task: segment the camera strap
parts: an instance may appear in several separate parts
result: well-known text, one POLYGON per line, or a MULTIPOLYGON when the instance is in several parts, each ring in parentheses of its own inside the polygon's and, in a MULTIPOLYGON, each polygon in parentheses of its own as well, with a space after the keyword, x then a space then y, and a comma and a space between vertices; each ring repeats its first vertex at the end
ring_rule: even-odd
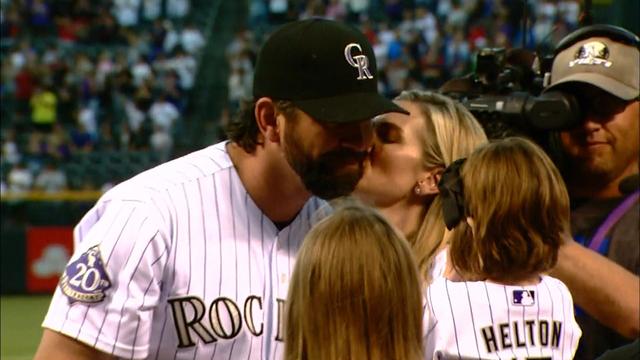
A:
POLYGON ((597 229, 589 245, 589 248, 599 253, 599 249, 606 236, 611 229, 624 215, 634 204, 640 197, 640 190, 637 190, 628 196, 609 214, 605 220, 597 229))

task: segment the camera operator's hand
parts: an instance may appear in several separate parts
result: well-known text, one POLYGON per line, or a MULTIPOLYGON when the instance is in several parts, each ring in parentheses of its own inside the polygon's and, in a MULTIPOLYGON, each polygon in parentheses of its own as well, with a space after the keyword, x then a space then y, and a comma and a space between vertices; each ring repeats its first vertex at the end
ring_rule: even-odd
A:
POLYGON ((600 322, 626 337, 633 338, 640 336, 640 278, 614 262, 574 241, 571 236, 567 235, 562 238, 566 241, 561 245, 558 256, 558 262, 550 274, 564 282, 572 294, 575 303, 600 322))

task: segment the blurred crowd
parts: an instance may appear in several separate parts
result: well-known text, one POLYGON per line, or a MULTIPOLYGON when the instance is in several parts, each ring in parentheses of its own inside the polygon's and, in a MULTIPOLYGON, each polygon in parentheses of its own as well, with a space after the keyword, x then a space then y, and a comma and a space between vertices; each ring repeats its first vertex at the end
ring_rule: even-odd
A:
POLYGON ((500 0, 417 0, 413 1, 391 0, 313 0, 298 2, 283 0, 250 0, 248 29, 240 30, 227 48, 230 71, 228 82, 228 97, 230 110, 235 109, 241 99, 251 95, 253 66, 259 45, 264 37, 276 26, 287 21, 312 17, 321 17, 345 21, 360 28, 372 43, 381 79, 380 89, 387 97, 392 97, 407 89, 436 89, 446 81, 472 71, 475 51, 484 48, 506 48, 521 47, 532 49, 542 46, 551 47, 578 25, 580 6, 578 0, 544 0, 533 2, 525 9, 522 1, 500 0), (522 18, 527 18, 527 33, 522 32, 522 18))
MULTIPOLYGON (((0 0, 0 14, 2 67, 0 88, 2 119, 2 190, 23 191, 34 189, 52 191, 79 187, 69 185, 63 163, 77 154, 105 151, 144 151, 154 153, 160 162, 170 159, 189 107, 189 95, 195 81, 199 56, 206 42, 204 30, 189 19, 193 9, 189 0, 0 0)), ((373 44, 381 77, 380 90, 391 98, 404 89, 435 89, 444 82, 472 71, 474 51, 488 47, 534 47, 554 43, 577 26, 580 8, 577 0, 542 0, 526 9, 521 1, 493 0, 248 0, 248 22, 225 47, 229 66, 228 89, 228 106, 222 109, 222 121, 232 115, 242 99, 251 97, 253 69, 259 44, 278 25, 291 20, 312 17, 324 17, 348 22, 360 28, 373 44), (522 33, 522 19, 525 13, 529 24, 527 34, 522 33)), ((99 188, 103 185, 88 182, 81 187, 99 188)))
MULTIPOLYGON (((175 134, 188 107, 188 94, 194 83, 198 54, 206 42, 202 31, 189 20, 190 0, 2 0, 0 13, 2 64, 2 78, 0 92, 2 103, 2 188, 14 191, 43 190, 53 192, 69 188, 65 172, 60 165, 79 153, 102 151, 153 151, 162 162, 170 158, 175 134)), ((95 188, 104 185, 87 182, 86 187, 95 188)))

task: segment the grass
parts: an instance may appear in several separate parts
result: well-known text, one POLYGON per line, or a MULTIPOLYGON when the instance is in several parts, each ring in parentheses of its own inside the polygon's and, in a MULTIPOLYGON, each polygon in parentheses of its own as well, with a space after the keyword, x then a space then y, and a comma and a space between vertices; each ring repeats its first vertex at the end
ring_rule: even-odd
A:
POLYGON ((47 311, 51 295, 32 295, 30 296, 4 296, 0 297, 0 356, 1 360, 21 360, 32 359, 34 355, 40 340, 42 332, 41 324, 47 311))

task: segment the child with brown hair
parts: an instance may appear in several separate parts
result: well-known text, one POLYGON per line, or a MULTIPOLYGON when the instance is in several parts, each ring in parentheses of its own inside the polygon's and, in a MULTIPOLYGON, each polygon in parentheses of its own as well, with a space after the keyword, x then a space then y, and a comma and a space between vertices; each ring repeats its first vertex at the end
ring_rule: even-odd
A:
POLYGON ((398 359, 409 360, 422 359, 422 327, 423 299, 417 268, 406 240, 380 215, 374 210, 352 202, 340 206, 330 215, 317 224, 307 235, 300 250, 290 284, 287 301, 285 340, 285 360, 323 360, 327 359, 378 360, 398 359))
POLYGON ((452 281, 446 278, 435 279, 427 291, 429 316, 426 340, 426 358, 471 358, 494 359, 503 358, 572 359, 582 332, 574 319, 572 298, 567 288, 561 281, 545 275, 556 263, 562 234, 569 232, 569 201, 567 191, 558 170, 543 150, 531 141, 521 138, 508 138, 482 146, 473 152, 467 160, 462 159, 455 162, 443 173, 439 186, 443 201, 443 213, 448 228, 454 230, 449 247, 449 261, 462 281, 452 281))

